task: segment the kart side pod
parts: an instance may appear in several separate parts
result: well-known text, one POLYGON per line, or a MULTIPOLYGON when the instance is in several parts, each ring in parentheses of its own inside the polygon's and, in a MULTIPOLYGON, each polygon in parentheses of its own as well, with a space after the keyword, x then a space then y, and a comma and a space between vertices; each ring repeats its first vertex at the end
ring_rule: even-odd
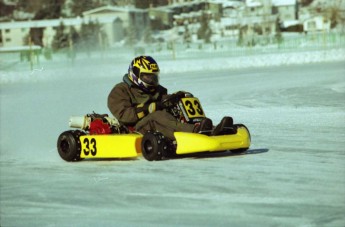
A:
POLYGON ((136 158, 141 151, 140 148, 142 137, 142 135, 138 134, 118 134, 96 135, 85 134, 83 131, 77 130, 70 130, 62 133, 59 137, 57 143, 57 147, 60 157, 66 161, 78 161, 85 158, 90 159, 117 158, 136 158))
POLYGON ((176 139, 176 144, 172 144, 167 141, 161 133, 157 132, 149 132, 145 134, 142 140, 142 153, 145 158, 150 161, 156 160, 160 160, 165 157, 168 157, 176 155, 182 155, 195 153, 208 152, 212 152, 225 151, 230 150, 237 153, 246 151, 250 147, 251 139, 249 131, 245 125, 240 124, 236 125, 237 132, 233 134, 211 136, 195 133, 179 132, 175 132, 174 135, 176 139), (171 147, 176 147, 175 149, 171 147))

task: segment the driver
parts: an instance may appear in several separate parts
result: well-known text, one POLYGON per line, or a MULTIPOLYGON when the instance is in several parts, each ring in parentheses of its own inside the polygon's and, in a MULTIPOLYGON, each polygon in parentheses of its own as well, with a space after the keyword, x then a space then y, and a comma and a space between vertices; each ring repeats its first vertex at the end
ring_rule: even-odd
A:
POLYGON ((213 127, 212 121, 205 117, 200 123, 194 124, 188 124, 182 123, 177 120, 170 114, 163 110, 162 100, 163 100, 170 96, 167 93, 167 89, 159 84, 159 73, 160 71, 157 63, 151 56, 140 56, 133 59, 129 66, 128 73, 124 75, 123 82, 116 85, 111 91, 108 97, 108 107, 112 114, 123 124, 143 134, 148 131, 158 131, 168 138, 174 141, 174 132, 179 131, 201 133, 205 131, 211 131, 213 127))

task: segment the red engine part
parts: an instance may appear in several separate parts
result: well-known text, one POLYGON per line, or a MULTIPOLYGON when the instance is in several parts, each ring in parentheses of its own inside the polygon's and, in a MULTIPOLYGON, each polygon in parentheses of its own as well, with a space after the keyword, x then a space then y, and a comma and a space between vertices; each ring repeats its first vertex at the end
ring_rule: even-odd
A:
POLYGON ((90 135, 99 134, 111 134, 112 132, 112 131, 109 124, 102 121, 102 119, 95 119, 91 121, 89 128, 89 133, 90 135))

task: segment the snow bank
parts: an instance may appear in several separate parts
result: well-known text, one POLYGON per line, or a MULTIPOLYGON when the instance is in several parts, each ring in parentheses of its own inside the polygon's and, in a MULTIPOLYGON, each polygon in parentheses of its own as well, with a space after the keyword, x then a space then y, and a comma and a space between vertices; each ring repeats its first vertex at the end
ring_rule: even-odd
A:
MULTIPOLYGON (((277 53, 272 53, 257 55, 252 55, 226 58, 222 56, 214 58, 213 57, 198 59, 192 57, 188 59, 179 59, 175 60, 167 59, 161 56, 156 56, 152 55, 159 63, 162 73, 180 73, 197 71, 210 70, 239 69, 254 67, 264 67, 288 65, 316 63, 322 62, 345 61, 345 49, 331 49, 329 50, 307 51, 299 52, 277 53)), ((103 61, 92 59, 79 59, 73 67, 70 62, 58 61, 48 61, 42 62, 40 66, 35 67, 32 71, 26 68, 22 65, 22 71, 18 73, 18 66, 15 71, 9 70, 2 70, 0 64, 0 84, 4 84, 22 82, 34 82, 44 80, 50 80, 61 79, 61 74, 66 76, 62 79, 75 78, 85 78, 86 75, 90 75, 90 70, 93 70, 92 76, 103 77, 113 77, 115 72, 122 74, 125 72, 130 61, 130 57, 127 59, 103 61), (64 73, 55 73, 60 70, 67 71, 64 73)))
POLYGON ((286 53, 282 54, 272 53, 274 54, 256 55, 245 56, 226 58, 198 59, 194 59, 188 60, 188 64, 183 64, 184 60, 180 60, 165 62, 160 62, 160 65, 162 72, 184 72, 205 70, 209 70, 238 69, 254 67, 262 67, 279 66, 286 65, 305 64, 322 62, 345 61, 345 49, 331 49, 333 50, 318 51, 286 53))

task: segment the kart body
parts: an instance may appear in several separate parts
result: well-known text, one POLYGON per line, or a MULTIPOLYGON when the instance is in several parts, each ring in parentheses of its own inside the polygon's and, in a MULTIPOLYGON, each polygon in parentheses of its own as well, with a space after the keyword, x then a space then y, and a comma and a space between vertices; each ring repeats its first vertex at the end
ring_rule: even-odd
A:
MULTIPOLYGON (((72 117, 70 120, 70 127, 79 128, 79 130, 71 130, 63 132, 59 137, 57 142, 57 146, 60 157, 67 161, 76 161, 84 159, 105 159, 110 158, 121 159, 136 158, 141 155, 146 159, 150 161, 190 154, 204 152, 212 152, 227 151, 242 152, 246 150, 250 147, 251 140, 248 128, 242 124, 233 124, 230 130, 225 130, 223 134, 213 136, 208 133, 202 134, 198 133, 178 132, 174 132, 175 140, 172 141, 164 137, 164 135, 157 131, 153 132, 149 131, 143 135, 132 131, 122 125, 115 118, 110 118, 106 115, 90 114, 83 117, 72 117)), ((189 93, 184 97, 176 97, 165 102, 166 110, 183 123, 196 123, 201 121, 205 116, 199 100, 189 93)))

